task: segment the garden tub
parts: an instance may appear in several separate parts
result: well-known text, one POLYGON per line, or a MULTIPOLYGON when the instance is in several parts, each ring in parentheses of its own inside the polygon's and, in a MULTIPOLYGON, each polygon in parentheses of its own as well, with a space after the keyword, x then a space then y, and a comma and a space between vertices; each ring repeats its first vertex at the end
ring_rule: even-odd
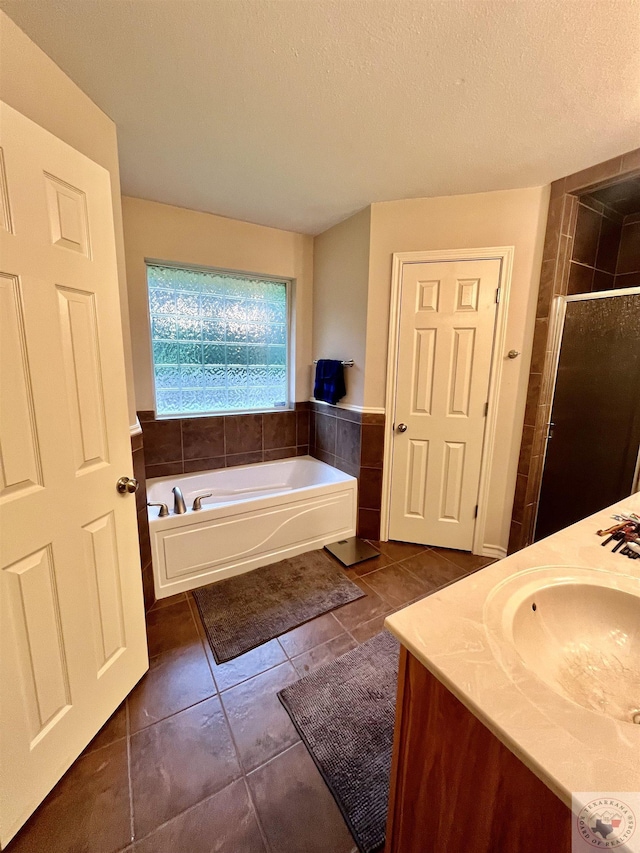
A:
POLYGON ((165 503, 170 515, 159 518, 159 507, 148 507, 155 590, 158 599, 199 587, 355 535, 357 506, 357 479, 312 457, 300 457, 271 462, 147 480, 147 500, 152 503, 165 503), (177 485, 182 491, 187 509, 184 514, 174 514, 174 498, 172 490, 177 485), (200 510, 192 510, 194 499, 210 493, 212 497, 202 497, 200 510))

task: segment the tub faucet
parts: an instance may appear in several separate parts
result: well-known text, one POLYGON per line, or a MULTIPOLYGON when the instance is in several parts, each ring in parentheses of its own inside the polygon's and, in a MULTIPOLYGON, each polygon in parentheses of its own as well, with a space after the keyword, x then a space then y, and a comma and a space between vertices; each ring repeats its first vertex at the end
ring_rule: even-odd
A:
POLYGON ((178 485, 172 489, 174 496, 174 514, 182 514, 186 513, 186 506, 184 498, 180 487, 178 485))
POLYGON ((196 497, 193 503, 193 508, 192 506, 193 511, 198 511, 202 509, 202 500, 205 498, 213 497, 213 493, 208 493, 206 494, 200 495, 196 497))
POLYGON ((161 507, 157 516, 161 518, 166 517, 169 515, 167 504, 163 503, 156 503, 148 502, 147 505, 149 507, 156 507, 154 506, 161 507))

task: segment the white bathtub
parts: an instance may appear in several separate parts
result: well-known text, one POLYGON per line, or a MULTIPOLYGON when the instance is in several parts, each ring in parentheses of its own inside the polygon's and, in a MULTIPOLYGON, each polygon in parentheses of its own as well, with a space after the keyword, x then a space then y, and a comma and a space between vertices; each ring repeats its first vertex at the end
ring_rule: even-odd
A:
POLYGON ((156 598, 162 598, 232 576, 355 535, 357 506, 357 479, 308 456, 281 461, 147 480, 147 501, 167 503, 170 516, 159 518, 157 506, 148 508, 156 598), (172 488, 177 485, 182 489, 187 509, 186 514, 174 515, 172 488), (213 492, 213 497, 203 499, 201 511, 192 511, 194 498, 213 492))

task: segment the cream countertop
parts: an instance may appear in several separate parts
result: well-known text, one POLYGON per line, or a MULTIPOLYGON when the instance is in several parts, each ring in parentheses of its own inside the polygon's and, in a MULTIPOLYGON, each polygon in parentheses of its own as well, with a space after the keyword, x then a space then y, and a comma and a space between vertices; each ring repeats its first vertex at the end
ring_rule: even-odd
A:
MULTIPOLYGON (((640 493, 608 508, 471 575, 386 618, 385 626, 402 644, 568 806, 572 806, 572 792, 640 792, 640 726, 591 711, 562 696, 522 665, 516 672, 498 661, 513 659, 514 649, 500 649, 494 634, 487 629, 485 604, 498 585, 517 573, 539 567, 582 567, 624 577, 625 583, 640 586, 640 559, 632 560, 611 551, 613 542, 603 548, 595 531, 613 526, 612 514, 624 509, 640 514, 640 493)), ((616 586, 615 577, 606 580, 616 586)))

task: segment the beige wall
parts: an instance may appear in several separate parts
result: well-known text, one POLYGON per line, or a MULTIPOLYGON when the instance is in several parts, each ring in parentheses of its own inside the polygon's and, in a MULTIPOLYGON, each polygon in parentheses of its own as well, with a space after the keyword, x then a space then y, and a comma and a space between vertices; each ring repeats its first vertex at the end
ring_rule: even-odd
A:
POLYGON ((119 165, 115 125, 42 50, 27 37, 4 12, 0 12, 0 98, 18 111, 108 170, 111 180, 124 348, 126 368, 130 426, 136 423, 124 257, 119 165))
POLYGON ((150 410, 154 408, 145 259, 164 260, 295 279, 295 326, 293 332, 295 400, 309 399, 310 389, 313 242, 312 237, 126 196, 122 200, 125 241, 126 269, 128 285, 136 401, 138 410, 150 410))
POLYGON ((367 311, 371 208, 369 207, 316 237, 314 243, 313 354, 313 358, 354 359, 354 367, 345 371, 347 394, 341 403, 364 406, 366 338, 367 334, 367 311))
POLYGON ((500 547, 507 546, 523 421, 545 226, 549 196, 548 186, 479 194, 400 201, 372 204, 365 396, 365 406, 383 406, 385 390, 392 259, 393 253, 425 250, 515 246, 513 274, 507 324, 506 350, 515 349, 522 352, 521 358, 505 362, 498 408, 498 428, 489 497, 489 516, 484 543, 500 547))

